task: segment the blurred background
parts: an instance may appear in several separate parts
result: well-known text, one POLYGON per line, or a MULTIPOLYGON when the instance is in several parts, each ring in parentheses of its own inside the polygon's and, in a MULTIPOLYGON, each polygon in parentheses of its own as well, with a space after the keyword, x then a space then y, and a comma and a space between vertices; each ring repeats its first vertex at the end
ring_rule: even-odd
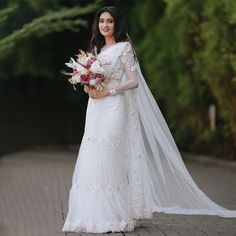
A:
POLYGON ((180 150, 193 153, 210 155, 223 159, 236 160, 236 0, 221 1, 209 0, 148 0, 144 1, 138 0, 123 1, 113 0, 108 1, 68 0, 0 0, 0 141, 0 155, 20 150, 39 146, 44 147, 55 145, 63 146, 80 143, 83 133, 87 96, 80 87, 76 92, 69 83, 68 78, 60 72, 65 69, 65 63, 81 49, 87 50, 91 34, 91 27, 95 13, 101 6, 112 5, 116 6, 120 9, 125 20, 131 38, 134 43, 143 73, 164 115, 180 150))

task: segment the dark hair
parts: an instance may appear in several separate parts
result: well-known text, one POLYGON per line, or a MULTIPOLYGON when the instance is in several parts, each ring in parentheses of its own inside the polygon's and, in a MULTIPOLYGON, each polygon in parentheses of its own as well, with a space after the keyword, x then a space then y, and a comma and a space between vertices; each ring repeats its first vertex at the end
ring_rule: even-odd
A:
POLYGON ((107 12, 111 14, 111 15, 114 19, 114 33, 115 43, 119 42, 126 41, 130 42, 132 46, 132 43, 127 33, 126 27, 122 20, 122 17, 119 11, 116 7, 110 6, 106 6, 108 7, 104 7, 96 12, 94 21, 92 27, 92 36, 90 42, 90 51, 94 52, 94 50, 95 46, 98 54, 101 50, 104 45, 105 45, 105 41, 104 36, 100 33, 99 28, 99 19, 102 13, 107 12))

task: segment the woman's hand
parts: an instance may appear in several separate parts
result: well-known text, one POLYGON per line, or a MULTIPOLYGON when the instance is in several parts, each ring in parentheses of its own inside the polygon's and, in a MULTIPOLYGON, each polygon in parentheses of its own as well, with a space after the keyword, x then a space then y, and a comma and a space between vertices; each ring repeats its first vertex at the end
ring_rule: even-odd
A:
POLYGON ((109 95, 109 91, 105 86, 102 91, 98 91, 95 89, 88 89, 89 98, 90 96, 92 99, 96 99, 108 96, 109 95))

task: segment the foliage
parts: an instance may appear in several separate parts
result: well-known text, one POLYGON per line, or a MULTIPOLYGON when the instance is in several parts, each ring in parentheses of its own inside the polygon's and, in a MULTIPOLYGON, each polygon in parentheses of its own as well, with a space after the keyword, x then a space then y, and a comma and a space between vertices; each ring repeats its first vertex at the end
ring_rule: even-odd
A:
MULTIPOLYGON (((133 10, 134 14, 131 19, 143 19, 141 23, 138 21, 143 37, 139 37, 138 44, 138 50, 143 62, 142 64, 152 90, 158 100, 164 101, 165 114, 177 140, 187 140, 187 135, 190 140, 195 140, 195 144, 203 137, 223 138, 225 134, 219 135, 205 135, 209 131, 208 110, 211 103, 216 104, 218 109, 217 121, 222 121, 217 123, 217 128, 236 137, 236 75, 236 43, 236 14, 235 16, 236 2, 233 0, 226 1, 202 0, 187 0, 177 1, 170 0, 160 1, 153 1, 151 0, 141 3, 137 0, 137 4, 142 11, 133 10), (159 9, 159 13, 157 18, 157 11, 152 9, 159 9), (191 132, 185 132, 185 130, 191 130, 191 132)), ((133 29, 138 29, 137 24, 133 29)))
POLYGON ((219 106, 222 115, 225 120, 225 127, 230 130, 236 139, 236 85, 235 81, 236 75, 236 20, 235 12, 236 6, 236 1, 221 1, 217 2, 210 0, 208 0, 205 4, 203 12, 203 20, 201 26, 201 30, 200 34, 202 42, 202 50, 196 56, 197 62, 195 67, 198 74, 201 69, 202 79, 206 81, 219 106), (203 70, 200 68, 206 68, 203 70))
POLYGON ((6 21, 8 17, 12 12, 16 10, 17 6, 18 5, 12 5, 10 6, 5 8, 1 10, 0 11, 0 25, 2 25, 5 21, 6 23, 6 21))
POLYGON ((30 23, 23 25, 21 29, 16 30, 11 34, 0 41, 0 53, 1 57, 4 56, 4 52, 10 49, 20 40, 28 37, 34 34, 38 36, 44 36, 49 33, 58 32, 66 30, 70 30, 76 32, 80 31, 80 27, 84 27, 87 26, 87 21, 82 19, 76 19, 79 15, 86 14, 90 13, 96 9, 96 5, 90 5, 87 7, 82 8, 77 6, 70 9, 62 9, 58 11, 51 11, 44 15, 32 20, 30 23))
POLYGON ((200 139, 201 139, 208 143, 212 143, 212 142, 220 137, 222 137, 223 133, 222 133, 223 131, 219 128, 217 128, 213 130, 205 130, 205 131, 201 136, 200 134, 200 139))
MULTIPOLYGON (((83 34, 88 26, 89 20, 89 15, 95 11, 99 6, 99 1, 94 1, 89 4, 84 4, 83 1, 68 1, 64 4, 63 1, 56 0, 44 1, 26 0, 19 2, 15 0, 13 1, 6 1, 5 5, 0 12, 1 17, 0 28, 0 42, 1 78, 13 78, 19 76, 41 77, 54 78, 59 76, 59 72, 63 66, 59 59, 63 59, 63 65, 66 59, 63 56, 63 50, 68 48, 67 39, 71 40, 82 29, 82 40, 84 38, 83 34)), ((71 48, 65 55, 72 52, 75 48, 71 48)), ((75 37, 72 41, 71 47, 77 38, 75 37)))
MULTIPOLYGON (((60 72, 71 55, 76 53, 78 48, 86 49, 91 33, 90 29, 94 12, 102 5, 115 5, 120 9, 128 26, 129 33, 136 46, 138 57, 148 83, 160 106, 177 141, 181 148, 199 150, 203 146, 214 149, 214 144, 224 142, 224 148, 221 148, 228 155, 235 153, 236 125, 236 25, 236 1, 232 0, 223 1, 207 0, 134 0, 130 1, 120 0, 105 0, 101 1, 89 0, 0 0, 0 80, 5 79, 9 86, 17 80, 21 80, 18 85, 27 77, 27 83, 32 95, 39 81, 48 81, 50 89, 55 86, 54 93, 60 96, 64 95, 64 101, 74 103, 79 100, 82 107, 85 103, 80 95, 74 93, 70 86, 67 87, 60 72), (209 107, 213 103, 217 108, 217 127, 215 131, 209 131, 209 107), (61 86, 57 87, 60 82, 61 86)), ((218 153, 221 145, 217 145, 218 153)))

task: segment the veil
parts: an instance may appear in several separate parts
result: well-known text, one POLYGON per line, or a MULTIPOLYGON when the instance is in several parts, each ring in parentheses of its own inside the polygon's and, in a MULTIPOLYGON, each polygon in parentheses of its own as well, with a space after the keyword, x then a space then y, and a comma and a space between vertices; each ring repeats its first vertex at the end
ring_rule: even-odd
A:
MULTIPOLYGON (((236 217, 236 210, 229 210, 218 205, 205 195, 196 184, 188 172, 173 138, 162 114, 150 90, 147 85, 143 76, 138 62, 136 62, 137 73, 139 82, 138 89, 128 94, 129 105, 133 110, 137 108, 137 114, 140 127, 140 135, 141 139, 136 149, 136 154, 133 155, 132 162, 133 171, 131 175, 133 179, 134 186, 132 191, 135 199, 136 209, 140 203, 140 198, 138 197, 141 193, 139 181, 136 179, 142 178, 144 193, 146 200, 150 205, 151 212, 160 212, 176 214, 188 214, 211 215, 216 215, 227 218, 236 217), (140 150, 144 157, 141 162, 137 157, 140 150), (137 168, 140 168, 140 172, 142 173, 142 177, 137 175, 137 168), (135 99, 133 98, 135 92, 135 99), (137 150, 137 148, 143 149, 137 150)), ((136 134, 131 132, 130 136, 134 139, 136 134)))

